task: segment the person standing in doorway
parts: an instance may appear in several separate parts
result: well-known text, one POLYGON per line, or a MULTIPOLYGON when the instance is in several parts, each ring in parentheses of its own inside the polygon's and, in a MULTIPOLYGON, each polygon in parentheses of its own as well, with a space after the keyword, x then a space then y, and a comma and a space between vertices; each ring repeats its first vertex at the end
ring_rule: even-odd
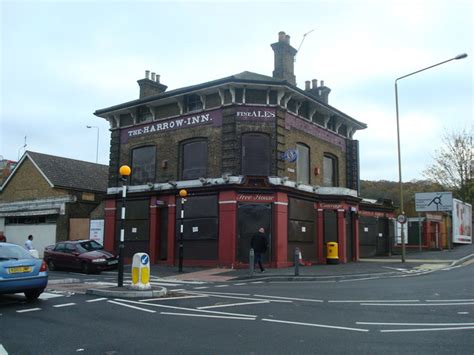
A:
POLYGON ((251 248, 253 248, 255 255, 255 263, 259 263, 258 264, 262 273, 266 270, 263 268, 262 261, 262 254, 263 254, 267 251, 268 243, 267 238, 265 234, 265 229, 261 226, 256 233, 252 236, 251 241, 251 248))
POLYGON ((33 247, 33 236, 31 235, 29 235, 24 245, 27 250, 31 250, 35 249, 33 247))

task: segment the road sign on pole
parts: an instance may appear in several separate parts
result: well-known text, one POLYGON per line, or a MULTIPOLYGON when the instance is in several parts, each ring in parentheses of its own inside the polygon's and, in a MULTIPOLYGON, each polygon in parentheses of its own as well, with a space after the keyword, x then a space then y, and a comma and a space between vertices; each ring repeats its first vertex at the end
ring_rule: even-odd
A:
POLYGON ((452 211, 453 203, 452 192, 427 192, 425 193, 415 193, 415 204, 416 212, 427 212, 448 211, 452 211))

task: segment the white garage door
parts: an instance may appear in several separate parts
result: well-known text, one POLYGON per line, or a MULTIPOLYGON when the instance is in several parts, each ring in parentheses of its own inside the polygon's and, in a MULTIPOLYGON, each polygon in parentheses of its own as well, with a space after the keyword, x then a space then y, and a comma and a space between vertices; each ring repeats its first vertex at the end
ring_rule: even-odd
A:
POLYGON ((38 224, 30 225, 20 224, 18 225, 5 225, 5 234, 8 242, 24 246, 24 244, 27 239, 28 235, 33 235, 33 246, 38 252, 40 257, 42 258, 44 249, 47 246, 56 243, 56 224, 38 224))

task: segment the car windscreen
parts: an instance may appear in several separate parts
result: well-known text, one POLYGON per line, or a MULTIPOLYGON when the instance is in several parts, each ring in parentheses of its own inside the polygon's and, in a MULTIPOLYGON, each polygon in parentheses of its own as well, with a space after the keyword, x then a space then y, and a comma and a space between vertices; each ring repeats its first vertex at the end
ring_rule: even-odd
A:
POLYGON ((33 258, 29 252, 25 249, 19 246, 15 245, 8 245, 4 243, 0 244, 0 261, 5 260, 9 260, 28 259, 33 258))
POLYGON ((77 244, 77 248, 81 253, 86 252, 97 250, 102 250, 103 248, 104 247, 100 244, 94 241, 85 241, 77 244))

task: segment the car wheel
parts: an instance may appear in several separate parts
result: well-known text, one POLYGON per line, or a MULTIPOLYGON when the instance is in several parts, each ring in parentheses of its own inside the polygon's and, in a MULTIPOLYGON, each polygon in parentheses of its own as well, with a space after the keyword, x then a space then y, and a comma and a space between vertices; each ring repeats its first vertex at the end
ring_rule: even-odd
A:
POLYGON ((34 290, 26 291, 24 292, 25 296, 26 297, 28 301, 33 301, 37 299, 41 294, 44 290, 45 289, 36 289, 34 290))
POLYGON ((84 262, 82 265, 82 272, 86 274, 90 274, 91 272, 91 268, 89 264, 84 262))
POLYGON ((49 260, 47 264, 48 265, 48 269, 51 271, 55 271, 56 270, 56 266, 52 260, 49 260))

